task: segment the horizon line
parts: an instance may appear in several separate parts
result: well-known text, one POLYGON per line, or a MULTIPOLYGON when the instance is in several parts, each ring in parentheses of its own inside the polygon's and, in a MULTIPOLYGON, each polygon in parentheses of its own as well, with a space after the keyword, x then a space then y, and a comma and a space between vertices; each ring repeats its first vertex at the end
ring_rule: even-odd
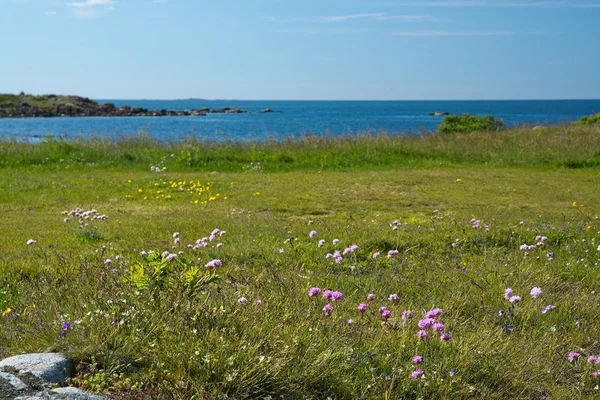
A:
POLYGON ((465 101, 600 101, 600 98, 514 98, 478 99, 474 98, 468 99, 250 99, 238 98, 224 99, 216 98, 212 99, 191 97, 187 98, 104 98, 88 97, 97 101, 113 100, 118 101, 258 101, 262 102, 275 101, 280 101, 299 102, 303 101, 320 102, 329 102, 333 101, 340 102, 385 102, 408 101, 420 102, 431 101, 454 102, 465 101))

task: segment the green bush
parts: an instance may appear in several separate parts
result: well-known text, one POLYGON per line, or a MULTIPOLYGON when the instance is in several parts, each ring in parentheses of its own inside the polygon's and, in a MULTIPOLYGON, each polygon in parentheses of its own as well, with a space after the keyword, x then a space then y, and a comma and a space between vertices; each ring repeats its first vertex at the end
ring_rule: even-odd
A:
POLYGON ((504 122, 500 119, 497 119, 490 115, 482 116, 484 117, 466 114, 465 114, 461 116, 457 115, 451 115, 447 116, 443 119, 442 123, 438 128, 436 133, 441 134, 452 133, 456 132, 467 133, 485 131, 497 131, 505 128, 504 122))
POLYGON ((578 122, 577 120, 576 124, 581 125, 592 125, 596 123, 600 122, 600 113, 596 113, 598 114, 582 117, 578 122))

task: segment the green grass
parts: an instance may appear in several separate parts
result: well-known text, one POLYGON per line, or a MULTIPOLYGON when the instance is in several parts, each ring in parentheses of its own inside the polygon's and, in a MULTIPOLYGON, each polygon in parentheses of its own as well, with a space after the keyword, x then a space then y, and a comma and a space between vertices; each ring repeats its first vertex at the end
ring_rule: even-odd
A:
POLYGON ((332 137, 303 136, 282 141, 246 142, 204 142, 187 136, 178 141, 166 143, 159 142, 144 134, 113 140, 80 140, 70 141, 49 139, 39 144, 31 144, 9 141, 0 142, 0 168, 34 167, 45 170, 72 168, 112 168, 116 170, 146 171, 151 165, 166 165, 171 171, 244 172, 251 168, 258 168, 264 172, 377 170, 394 168, 469 165, 484 165, 502 167, 550 167, 583 168, 600 166, 600 126, 558 126, 535 130, 525 127, 497 132, 445 135, 404 136, 381 134, 365 134, 338 138, 332 137))
POLYGON ((368 399, 372 398, 535 399, 548 392, 552 398, 597 398, 599 380, 594 378, 586 357, 599 354, 597 306, 600 302, 600 221, 598 129, 562 126, 541 132, 525 130, 438 138, 362 137, 335 139, 302 138, 284 143, 215 144, 187 141, 162 145, 143 137, 121 141, 49 142, 35 146, 11 142, 1 144, 0 195, 0 310, 12 309, 1 318, 0 357, 34 351, 64 351, 77 362, 79 374, 74 384, 118 398, 209 398, 368 399), (440 320, 454 339, 442 343, 432 331, 428 340, 417 340, 417 321, 434 306, 445 310, 440 320), (332 317, 323 316, 324 298, 309 298, 306 291, 312 286, 342 291, 346 299, 335 303, 332 317), (80 227, 73 218, 65 223, 61 212, 78 207, 107 214, 109 219, 80 227), (139 252, 150 250, 185 253, 171 262, 145 259, 139 252), (195 251, 185 246, 207 236, 216 228, 228 231, 207 246, 195 251), (422 354, 425 379, 411 380, 412 355, 422 354), (338 263, 324 256, 354 244, 360 247, 338 263), (524 252, 519 245, 536 243, 536 235, 548 236, 544 248, 524 252), (502 296, 508 286, 524 299, 513 308, 502 296), (214 282, 204 265, 213 258, 223 260, 214 282), (383 304, 393 312, 388 324, 383 326, 377 311, 383 304), (377 296, 363 316, 356 308, 371 293, 377 296), (542 298, 532 299, 528 294, 535 285, 543 289, 542 298), (569 363, 566 356, 573 350, 583 354, 577 362, 569 363), (402 321, 403 309, 413 310, 416 319, 402 321), (65 321, 72 323, 63 340, 58 336, 65 321), (164 173, 150 173, 150 165, 168 167, 164 173), (540 307, 555 304, 556 310, 543 314, 540 307), (471 228, 472 218, 482 220, 480 229, 471 228), (386 300, 391 293, 398 293, 398 303, 386 300), (384 254, 396 248, 399 256, 388 258, 384 254), (179 231, 181 242, 174 245, 173 233, 179 231), (511 311, 512 317, 498 316, 499 310, 511 311), (549 261, 546 252, 553 251, 556 260, 549 261), (249 299, 246 305, 237 304, 240 297, 249 299), (389 224, 398 219, 397 232, 389 224))

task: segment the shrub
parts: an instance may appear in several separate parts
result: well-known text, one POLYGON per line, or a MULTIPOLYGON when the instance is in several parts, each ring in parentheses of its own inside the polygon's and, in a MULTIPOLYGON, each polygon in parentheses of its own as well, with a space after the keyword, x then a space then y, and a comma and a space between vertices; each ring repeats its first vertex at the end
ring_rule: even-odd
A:
POLYGON ((490 115, 482 116, 484 117, 466 114, 465 114, 461 116, 457 115, 452 115, 446 116, 437 130, 437 134, 441 134, 457 132, 468 133, 482 131, 497 131, 505 128, 503 121, 490 115))
POLYGON ((600 113, 598 113, 594 115, 586 116, 582 117, 579 121, 575 122, 575 124, 582 125, 592 125, 596 123, 600 122, 600 113))

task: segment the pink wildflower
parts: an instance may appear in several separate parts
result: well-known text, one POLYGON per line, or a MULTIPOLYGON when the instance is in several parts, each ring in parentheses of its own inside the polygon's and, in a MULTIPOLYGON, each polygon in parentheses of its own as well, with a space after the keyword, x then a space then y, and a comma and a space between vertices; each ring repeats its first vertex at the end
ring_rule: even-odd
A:
POLYGON ((411 374, 412 379, 417 379, 421 378, 424 374, 424 371, 422 369, 418 369, 411 374))

